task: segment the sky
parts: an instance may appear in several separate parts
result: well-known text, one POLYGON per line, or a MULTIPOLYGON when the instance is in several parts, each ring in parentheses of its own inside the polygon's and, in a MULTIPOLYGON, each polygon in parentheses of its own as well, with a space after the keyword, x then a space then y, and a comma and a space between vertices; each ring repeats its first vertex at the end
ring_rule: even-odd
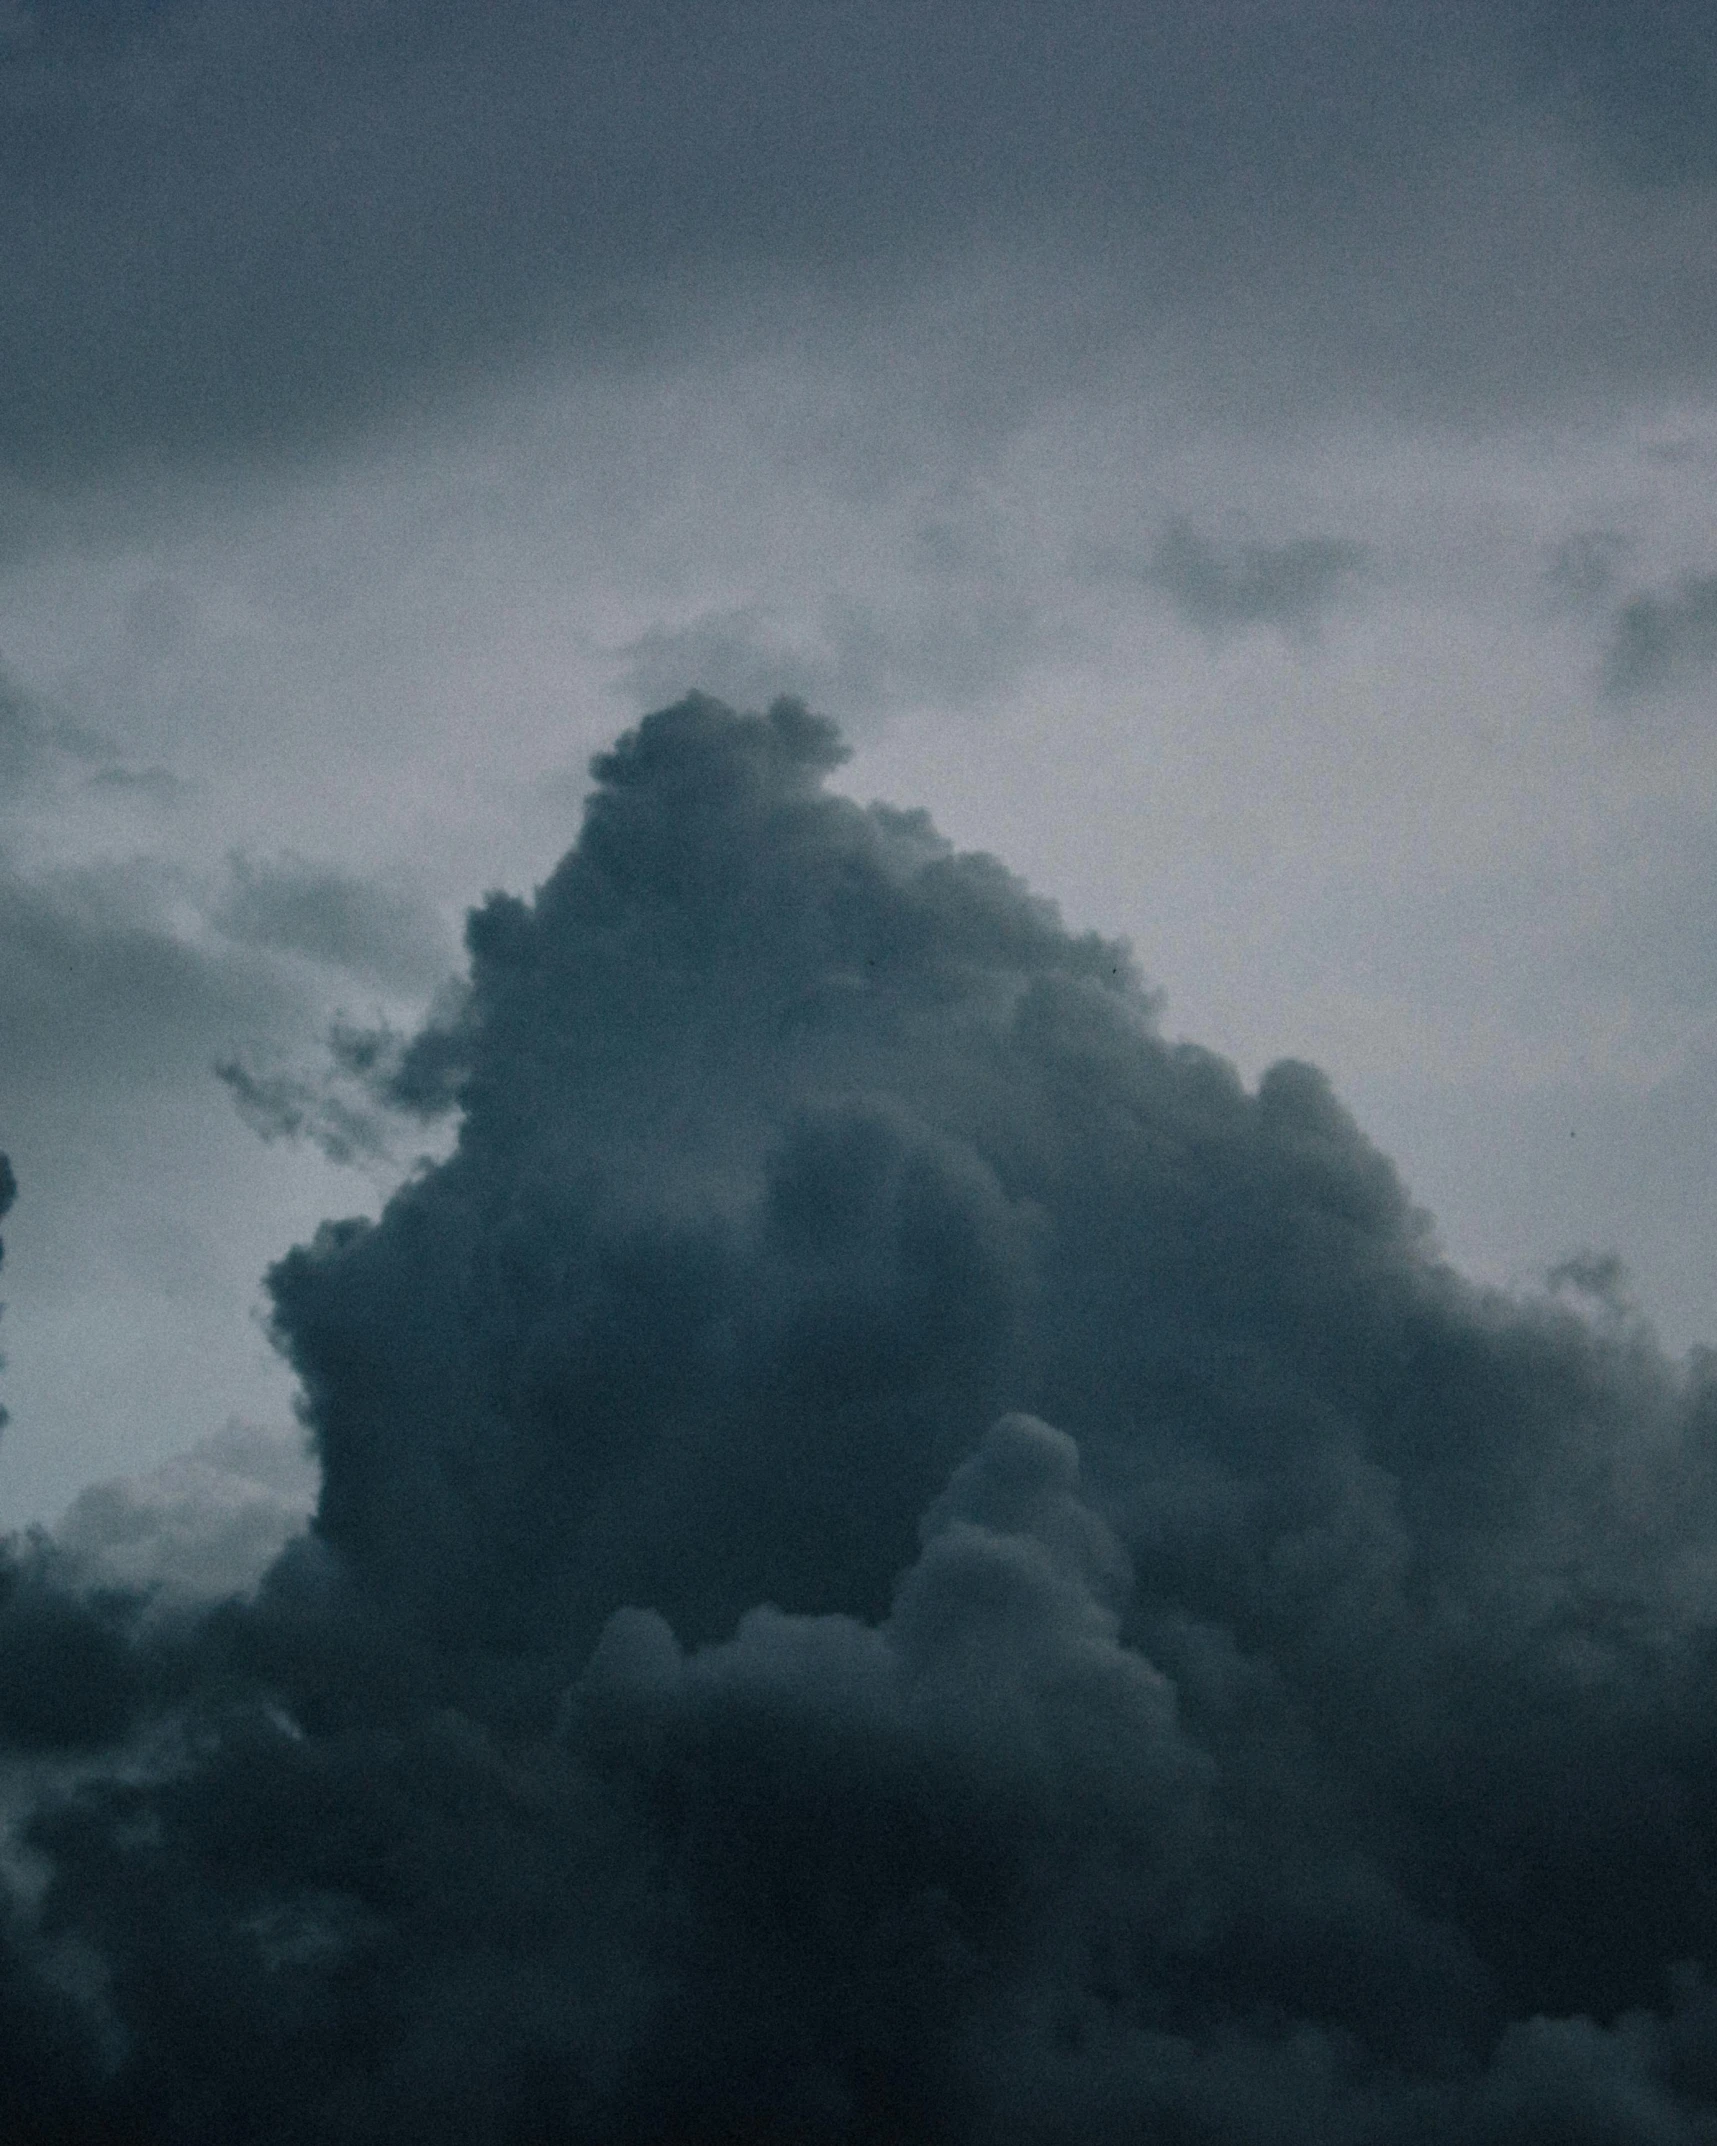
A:
POLYGON ((491 2135, 897 2137, 1080 2136, 1673 2139, 1715 2136, 1701 1696, 1713 1622, 1708 1344, 1717 1343, 1717 727, 1717 26, 1695 0, 1070 0, 1070 5, 508 0, 9 0, 0 11, 0 1141, 18 1185, 5 1219, 0 1528, 22 1529, 0 1595, 0 1798, 14 1815, 0 2020, 37 2051, 10 2119, 108 2136, 267 2136, 270 2082, 301 2082, 282 2138, 491 2135), (310 1852, 321 1808, 366 1840, 397 1821, 420 1873, 385 1897, 310 1852), (505 1875, 490 1928, 462 1871, 467 1820, 505 1875), (889 1867, 876 1917, 820 1834, 889 1867), (190 1965, 166 1975, 145 1927, 166 1900, 190 1965), (738 2075, 786 2079, 778 2106, 723 2101, 738 2075), (825 1903, 815 1928, 760 1905, 787 1890, 825 1903), (154 1849, 125 1832, 124 1795, 153 1799, 154 1849))
POLYGON ((1616 1251, 1673 1350, 1717 1336, 1708 1122, 1716 1077, 1710 923, 1717 536, 1711 529, 1714 61, 1703 9, 1676 5, 1035 7, 687 7, 134 5, 64 0, 5 15, 0 580, 5 1142, 20 1176, 6 1326, 13 1425, 0 1451, 0 1520, 51 1520, 85 1482, 163 1460, 228 1420, 284 1421, 291 1387, 254 1317, 263 1266, 325 1213, 373 1211, 412 1153, 344 1162, 248 1132, 213 1067, 313 1080, 331 1020, 412 1022, 458 968, 461 915, 488 887, 536 884, 575 833, 589 756, 640 715, 697 687, 745 708, 796 692, 844 726, 848 791, 927 807, 960 844, 998 852, 1077 923, 1128 937, 1174 1031, 1259 1072, 1281 1054, 1323 1065, 1473 1272, 1528 1288, 1571 1253, 1616 1251))

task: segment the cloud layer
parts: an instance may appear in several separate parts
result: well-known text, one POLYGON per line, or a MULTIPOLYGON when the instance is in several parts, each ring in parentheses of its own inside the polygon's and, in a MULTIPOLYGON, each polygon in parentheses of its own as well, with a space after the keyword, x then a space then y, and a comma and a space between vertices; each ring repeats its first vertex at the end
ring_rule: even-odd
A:
POLYGON ((1699 2140, 1717 2133, 1712 1666, 1717 1614, 1717 1393, 1708 1359, 1662 1359, 1600 1261, 1567 1268, 1555 1299, 1515 1300, 1472 1287, 1313 1068, 1282 1062, 1249 1090, 1220 1058, 1161 1037, 1124 947, 1075 934, 992 859, 952 851, 925 818, 832 795, 839 739, 797 702, 744 718, 697 696, 651 717, 600 759, 580 841, 530 902, 497 895, 471 915, 469 993, 382 1072, 402 1101, 457 1096, 458 1143, 368 1223, 334 1223, 275 1266, 270 1287, 324 1472, 314 1529, 285 1550, 254 1602, 198 1611, 80 1582, 66 1543, 16 1549, 0 1606, 0 1714, 15 1835, 0 1998, 1 2110, 13 2138, 593 2140, 1699 2140))
POLYGON ((1441 407, 1708 377, 1712 277, 1682 211, 1710 180, 1711 29, 1697 5, 1374 8, 1235 0, 1193 11, 1106 0, 1053 23, 1019 0, 964 0, 930 26, 890 0, 842 11, 785 0, 567 11, 529 4, 443 6, 428 25, 392 7, 170 5, 17 6, 0 57, 0 219, 10 271, 0 306, 0 360, 11 383, 0 465, 50 483, 136 461, 291 455, 422 398, 559 350, 601 371, 678 363, 688 304, 706 332, 746 321, 773 334, 799 299, 916 304, 972 260, 1002 274, 983 392, 1001 395, 1046 364, 1079 365, 1116 337, 1178 338, 1222 320, 1236 376, 1298 405, 1335 381, 1441 407), (1031 329, 1017 272, 1051 264, 1061 302, 1053 338, 1031 329))

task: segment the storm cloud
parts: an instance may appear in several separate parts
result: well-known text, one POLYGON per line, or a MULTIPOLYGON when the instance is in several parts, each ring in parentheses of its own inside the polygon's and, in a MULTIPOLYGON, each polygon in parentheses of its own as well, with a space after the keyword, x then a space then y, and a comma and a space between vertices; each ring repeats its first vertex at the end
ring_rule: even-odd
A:
POLYGON ((932 21, 896 0, 650 0, 632 7, 445 0, 427 17, 386 0, 11 0, 0 28, 0 652, 18 689, 0 715, 4 1139, 31 1187, 14 1264, 14 1434, 0 1460, 0 1520, 48 1519, 92 1479, 140 1472, 233 1415, 274 1420, 288 1378, 245 1318, 256 1273, 318 1213, 381 1200, 418 1140, 304 1058, 331 1019, 415 1025, 438 984, 444 931, 492 883, 535 885, 566 844, 589 753, 612 731, 699 685, 745 707, 791 693, 838 716, 860 757, 844 782, 925 800, 962 846, 999 850, 1069 907, 1147 947, 1177 1024, 1257 1074, 1284 1051, 1328 1067, 1479 1273, 1523 1280, 1575 1244, 1615 1240, 1677 1345, 1712 1330, 1712 1210, 1690 1168, 1716 1081, 1701 909, 1683 898, 1714 780, 1709 729, 1660 718, 1704 673, 1681 593, 1708 574, 1715 303, 1710 22, 1693 0, 1443 0, 1383 9, 1341 0, 1084 0, 1050 18, 1022 0, 949 0, 932 21), (1616 663, 1630 681, 1667 633, 1681 652, 1629 697, 1606 693, 1605 647, 1634 598, 1653 606, 1616 663))
POLYGON ((579 842, 529 901, 495 894, 469 918, 469 989, 390 1068, 400 1097, 452 1096, 457 1140, 369 1221, 332 1222, 274 1266, 271 1301, 322 1469, 319 1505, 248 1603, 156 1605, 46 1539, 14 1550, 0 1608, 0 1704, 16 1833, 0 1990, 8 2135, 26 2140, 680 2140, 1697 2141, 1717 2129, 1712 1669, 1717 1656, 1717 1386, 1709 1359, 1666 1360, 1596 1257, 1534 1299, 1474 1287, 1314 1068, 1283 1061, 1248 1088, 1220 1057, 1168 1039, 1125 947, 1076 933, 991 857, 956 852, 923 816, 834 795, 839 737, 796 701, 745 717, 697 695, 651 716, 599 759, 579 842))

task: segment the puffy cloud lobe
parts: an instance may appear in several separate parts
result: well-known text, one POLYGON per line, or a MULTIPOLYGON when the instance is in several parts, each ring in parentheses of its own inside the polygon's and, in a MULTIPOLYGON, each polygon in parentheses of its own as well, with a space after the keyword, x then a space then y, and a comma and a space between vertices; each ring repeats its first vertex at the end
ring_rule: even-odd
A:
MULTIPOLYGON (((1140 1867, 1195 1817, 1208 1765, 1179 1735, 1171 1686, 1146 1660, 1121 1644, 1113 1596, 1122 1591, 1126 1562, 1111 1534, 1077 1497, 1078 1454, 1072 1440, 1030 1416, 1002 1417, 927 1515, 923 1551, 899 1583, 889 1618, 876 1629, 844 1616, 796 1617, 766 1605, 745 1613, 732 1637, 685 1654, 659 1612, 624 1608, 609 1620, 573 1696, 576 1731, 654 1773, 674 1765, 682 1749, 773 1721, 793 1735, 829 1741, 849 1789, 863 1797, 879 1758, 894 1754, 965 1777, 974 1816, 986 1801, 1023 1862, 1053 1853, 1064 1831, 1113 1854, 1128 1834, 1140 1867)), ((852 1829, 818 1822, 822 1848, 849 1857, 852 1829)), ((1003 1905, 993 1892, 967 1906, 988 1915, 1003 1905)), ((800 1768, 787 1767, 784 1789, 798 1793, 800 1768)), ((821 1796, 843 1793, 832 1777, 821 1796)))
POLYGON ((28 1750, 97 1746, 114 1742, 129 1727, 135 1684, 133 1667, 125 1642, 125 1620, 106 1605, 83 1601, 55 1581, 53 1562, 39 1554, 0 1565, 0 1735, 8 1745, 28 1750))
POLYGON ((1717 2128, 1717 2037, 1710 1997, 1717 1390, 1708 1360, 1666 1363, 1598 1259, 1566 1272, 1574 1296, 1522 1302, 1470 1288, 1313 1068, 1279 1064, 1250 1093, 1219 1059, 1161 1038, 1124 948, 1073 934, 990 859, 956 856, 923 819, 829 794, 839 740, 794 702, 745 718, 698 697, 651 717, 601 760, 579 843, 530 903, 496 895, 471 918, 469 991, 386 1068, 402 1096, 457 1095, 458 1145, 402 1188, 376 1224, 333 1223, 273 1271, 274 1302, 324 1470, 318 1515, 249 1603, 144 1620, 122 1599, 75 1594, 45 1551, 15 1571, 5 1722, 20 1765, 60 1770, 34 1814, 1 1986, 62 2135, 210 2138, 1356 2139, 1699 2139, 1717 2128), (45 1695, 81 1647, 112 1702, 84 1718, 45 1695))
MULTIPOLYGON (((659 1613, 623 1609, 609 1622, 574 1697, 574 1732, 643 1787, 668 1832, 670 1861, 702 1930, 676 2009, 683 2060, 675 2086, 711 2125, 735 2120, 734 2075, 769 2078, 771 2105, 743 2111, 742 2123, 778 2124, 796 2105, 815 2136, 906 2125, 957 2098, 955 2022, 994 2001, 989 1985, 1016 1986, 1060 1969, 1066 1952, 1114 1938, 1164 1957, 1187 1933, 1208 1762, 1180 1736, 1168 1683, 1117 1637, 1124 1559, 1109 1532, 1079 1500, 1074 1442, 1035 1418, 1001 1419, 926 1517, 924 1547, 877 1630, 842 1616, 794 1617, 764 1606, 745 1615, 732 1638, 684 1655, 659 1613), (794 1988, 810 1978, 822 2032, 810 2042, 794 1988), (930 2047, 916 2006, 949 2042, 930 2047)), ((663 2122, 685 2122, 684 2100, 663 2122)))
POLYGON ((1091 988, 1138 1014, 1124 955, 1096 940, 1072 941, 992 863, 954 858, 917 817, 863 811, 816 788, 837 752, 830 732, 791 704, 742 726, 711 702, 688 701, 610 755, 580 846, 530 908, 499 897, 472 918, 472 989, 459 1031, 429 1046, 467 1054, 461 1147, 375 1231, 340 1227, 275 1271, 278 1316, 312 1400, 326 1473, 320 1523, 330 1540, 438 1619, 508 1645, 572 1624, 589 1635, 616 1598, 659 1604, 698 1637, 715 1635, 760 1596, 797 1608, 881 1608, 935 1483, 1009 1397, 1039 1222, 1026 1187, 1010 1188, 959 1116, 1025 989, 1091 988), (400 1317, 375 1320, 378 1298, 395 1297, 400 1317), (402 1504, 397 1470, 419 1486, 402 1504))
POLYGON ((289 1540, 302 1530, 314 1505, 315 1471, 303 1449, 302 1434, 274 1432, 235 1420, 188 1453, 143 1476, 91 1485, 80 1493, 54 1530, 55 1544, 84 1585, 160 1596, 170 1603, 185 1597, 218 1599, 253 1587, 289 1540))

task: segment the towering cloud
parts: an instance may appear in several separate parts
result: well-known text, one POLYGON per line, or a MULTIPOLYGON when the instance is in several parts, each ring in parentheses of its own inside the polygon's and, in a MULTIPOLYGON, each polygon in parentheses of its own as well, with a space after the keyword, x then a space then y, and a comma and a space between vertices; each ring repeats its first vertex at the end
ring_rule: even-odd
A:
POLYGON ((1164 1039, 1124 948, 1074 934, 990 858, 956 855, 923 817, 829 794, 838 738, 796 702, 744 717, 697 695, 648 719, 600 761, 580 841, 530 903, 497 894, 471 916, 466 995, 381 1072, 399 1105, 458 1107, 458 1143, 369 1223, 332 1223, 273 1269, 272 1299, 324 1469, 319 1511, 251 1604, 153 1614, 85 1593, 49 1545, 16 1562, 1 1635, 23 1841, 0 1995, 14 2136, 198 2140, 1690 2140, 1717 2135, 1714 1644, 1717 1623, 1717 1378, 1665 1360, 1611 1288, 1522 1302, 1470 1287, 1314 1069, 1284 1062, 1249 1092, 1222 1060, 1164 1039), (79 1646, 106 1712, 27 1705, 79 1646))

